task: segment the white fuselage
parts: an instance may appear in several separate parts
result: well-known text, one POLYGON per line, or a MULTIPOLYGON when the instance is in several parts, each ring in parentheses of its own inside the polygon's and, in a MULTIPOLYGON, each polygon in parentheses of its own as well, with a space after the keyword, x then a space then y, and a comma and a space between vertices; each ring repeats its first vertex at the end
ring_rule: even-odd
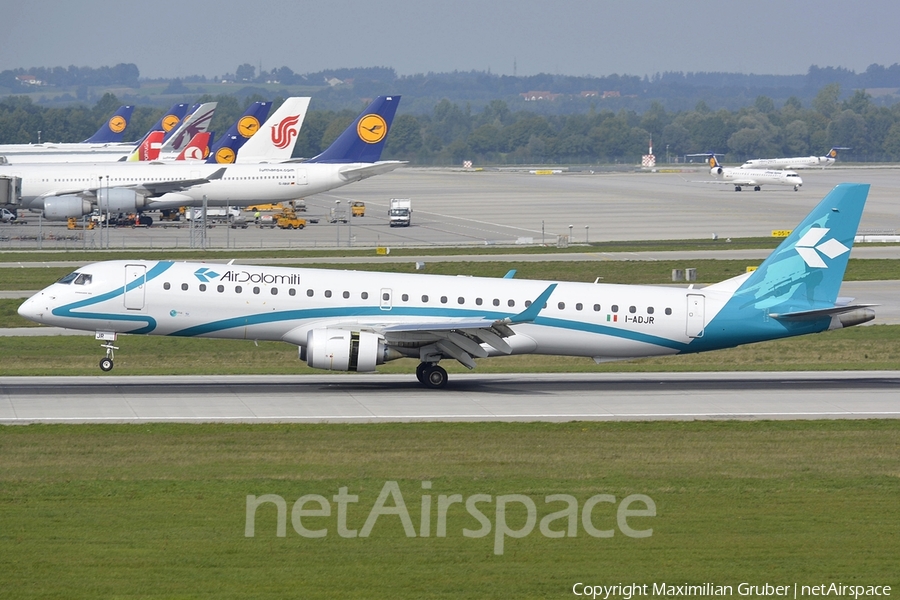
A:
POLYGON ((716 166, 711 168, 710 172, 716 179, 733 184, 737 189, 744 186, 758 188, 764 185, 775 185, 790 186, 798 189, 803 183, 799 175, 793 171, 769 169, 757 169, 729 168, 716 166))
POLYGON ((45 198, 66 195, 94 196, 93 191, 105 188, 129 188, 139 192, 156 184, 206 178, 225 168, 222 178, 191 186, 186 189, 146 198, 145 209, 160 209, 202 204, 205 195, 209 206, 243 206, 255 203, 278 202, 295 199, 322 192, 353 182, 368 176, 342 173, 348 169, 368 166, 364 164, 292 163, 276 164, 239 164, 225 165, 178 161, 171 163, 128 163, 53 165, 11 165, 0 167, 0 177, 11 176, 21 178, 20 194, 22 207, 37 210, 42 209, 45 198))
POLYGON ((17 165, 22 164, 97 163, 117 162, 130 154, 136 149, 136 143, 116 143, 102 144, 80 143, 0 145, 0 157, 4 157, 9 164, 17 165))
POLYGON ((786 169, 791 170, 808 168, 825 167, 833 165, 836 159, 826 156, 810 156, 806 157, 781 158, 769 159, 755 159, 745 162, 740 169, 786 169))
MULTIPOLYGON (((368 330, 379 333, 392 325, 441 322, 475 318, 499 319, 520 313, 549 286, 546 281, 360 272, 201 263, 175 263, 151 261, 114 261, 84 266, 77 272, 91 276, 88 284, 54 284, 29 299, 19 310, 22 315, 45 324, 94 331, 164 335, 288 341, 303 347, 310 330, 328 328, 368 330), (124 288, 139 273, 146 273, 146 284, 124 288)), ((676 354, 694 339, 703 335, 704 326, 720 311, 731 294, 723 291, 647 286, 574 283, 559 283, 535 321, 512 326, 516 334, 506 339, 514 354, 527 353, 593 357, 597 360, 676 354)), ((418 356, 417 346, 426 343, 427 326, 423 330, 384 334, 389 345, 408 356, 418 356)), ((499 354, 494 348, 484 346, 489 355, 499 354)))

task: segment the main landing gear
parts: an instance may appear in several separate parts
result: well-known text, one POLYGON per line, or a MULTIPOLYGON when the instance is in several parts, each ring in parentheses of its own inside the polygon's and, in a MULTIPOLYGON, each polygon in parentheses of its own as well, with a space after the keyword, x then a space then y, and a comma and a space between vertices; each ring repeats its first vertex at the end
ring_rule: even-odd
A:
POLYGON ((448 378, 447 371, 435 363, 431 363, 421 362, 416 369, 416 374, 418 381, 427 387, 433 389, 439 389, 446 386, 448 378))

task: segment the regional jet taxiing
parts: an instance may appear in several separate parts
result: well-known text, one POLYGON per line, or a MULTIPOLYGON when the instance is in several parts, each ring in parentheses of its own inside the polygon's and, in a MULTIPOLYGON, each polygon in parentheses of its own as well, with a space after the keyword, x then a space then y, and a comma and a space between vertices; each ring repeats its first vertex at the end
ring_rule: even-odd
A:
POLYGON ((515 354, 577 355, 601 361, 699 352, 847 327, 874 319, 872 307, 837 297, 870 185, 843 183, 834 188, 755 271, 703 288, 687 288, 384 273, 166 261, 122 260, 87 264, 26 300, 17 310, 21 316, 43 324, 92 331, 107 351, 99 365, 104 372, 112 369, 118 334, 136 334, 282 341, 298 346, 300 359, 317 369, 366 372, 389 360, 408 356, 419 361, 416 376, 427 388, 445 387, 448 373, 437 363, 452 358, 473 369, 477 358, 515 354))
POLYGON ((796 172, 788 170, 736 168, 732 167, 723 167, 713 153, 692 156, 705 156, 710 166, 710 173, 715 179, 711 181, 702 181, 698 183, 709 183, 729 185, 733 185, 736 191, 741 192, 743 187, 753 187, 754 191, 760 191, 763 185, 769 185, 792 186, 795 192, 799 190, 803 183, 801 178, 796 172))
POLYGON ((834 164, 839 150, 847 150, 847 147, 832 147, 830 151, 824 156, 814 156, 748 160, 740 167, 743 169, 790 169, 792 170, 818 167, 823 168, 834 164))

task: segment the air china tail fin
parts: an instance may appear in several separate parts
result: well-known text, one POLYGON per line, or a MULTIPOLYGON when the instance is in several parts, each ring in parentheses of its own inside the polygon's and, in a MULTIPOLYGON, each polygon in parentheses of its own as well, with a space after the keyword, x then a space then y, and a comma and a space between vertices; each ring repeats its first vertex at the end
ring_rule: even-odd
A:
POLYGON ((144 139, 134 151, 128 156, 127 161, 153 161, 159 158, 162 141, 164 136, 164 132, 160 130, 158 131, 150 131, 144 139))
POLYGON ((212 135, 208 132, 201 132, 196 135, 178 156, 175 160, 202 160, 208 157, 209 153, 209 141, 212 135))
POLYGON ((81 143, 118 143, 123 141, 124 133, 134 109, 134 105, 123 105, 111 116, 106 123, 102 126, 89 138, 81 143))
POLYGON ((282 104, 269 118, 260 129, 259 133, 253 136, 241 147, 237 157, 237 162, 242 163, 278 162, 290 160, 300 128, 303 123, 310 101, 310 97, 289 97, 282 104))
POLYGON ((166 154, 179 152, 183 150, 194 136, 201 132, 207 131, 213 117, 217 104, 216 102, 209 102, 191 108, 187 115, 178 126, 167 133, 164 139, 161 151, 166 154))
POLYGON ((379 160, 401 96, 379 96, 359 116, 326 150, 308 161, 322 163, 375 163, 379 160))
POLYGON ((243 116, 238 119, 214 147, 210 151, 210 155, 206 162, 225 164, 234 163, 238 151, 248 139, 259 131, 261 122, 265 120, 272 102, 256 102, 248 107, 243 116))

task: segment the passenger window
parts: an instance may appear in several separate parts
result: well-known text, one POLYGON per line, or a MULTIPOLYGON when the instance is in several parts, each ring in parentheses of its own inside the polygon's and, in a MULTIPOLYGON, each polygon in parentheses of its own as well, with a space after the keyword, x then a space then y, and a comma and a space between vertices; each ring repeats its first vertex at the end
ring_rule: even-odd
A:
POLYGON ((563 302, 559 302, 558 305, 558 309, 561 310, 565 309, 565 303, 563 302))
POLYGON ((636 307, 634 306, 630 306, 629 309, 629 313, 633 313, 632 314, 636 312, 636 307))
POLYGON ((582 303, 577 303, 575 306, 575 307, 577 311, 581 311, 583 308, 583 307, 582 303))
POLYGON ((654 308, 652 307, 648 307, 647 310, 647 314, 651 314, 650 315, 654 314, 654 308))
POLYGON ((312 289, 308 289, 306 292, 306 293, 308 297, 312 297, 314 296, 314 292, 312 289))
POLYGON ((349 291, 344 291, 343 294, 342 293, 344 299, 348 299, 350 298, 350 294, 349 291))
POLYGON ((236 286, 235 289, 235 293, 239 294, 242 293, 242 286, 236 286))
POLYGON ((493 299, 493 305, 495 306, 499 306, 500 304, 500 303, 499 299, 495 299, 497 298, 493 299))
POLYGON ((163 285, 163 287, 165 290, 169 290, 171 287, 170 283, 169 282, 165 282, 163 285))
POLYGON ((532 302, 533 301, 527 300, 524 303, 524 304, 526 308, 531 306, 532 302))
POLYGON ((361 298, 364 300, 368 299, 368 292, 362 292, 361 294, 361 298))
POLYGON ((289 295, 291 296, 295 296, 296 294, 296 289, 292 288, 290 288, 289 291, 289 295))
POLYGON ((206 291, 206 284, 202 283, 200 284, 199 285, 199 289, 201 292, 206 291))
POLYGON ((463 303, 464 305, 465 301, 464 297, 458 297, 458 304, 462 305, 463 303))
POLYGON ((181 286, 181 288, 183 291, 187 291, 189 288, 188 284, 187 283, 183 283, 181 286))
POLYGON ((593 306, 593 310, 596 312, 598 312, 601 310, 601 306, 598 304, 594 304, 593 306))
POLYGON ((253 293, 255 294, 259 294, 260 292, 260 288, 258 287, 254 287, 253 289, 253 293))
POLYGON ((382 294, 382 300, 385 301, 390 301, 390 294, 386 292, 382 294))
POLYGON ((513 299, 509 299, 511 300, 508 300, 508 305, 509 307, 513 307, 515 306, 515 302, 513 299))
POLYGON ((272 289, 271 287, 271 292, 270 292, 273 296, 278 294, 278 288, 274 287, 272 289))
POLYGON ((666 308, 665 310, 665 314, 667 315, 671 315, 672 313, 672 309, 670 308, 666 308))
POLYGON ((409 298, 408 294, 403 293, 401 297, 402 301, 406 302, 410 299, 409 298))
POLYGON ((332 292, 330 290, 326 290, 324 294, 326 298, 330 298, 332 296, 332 292))
POLYGON ((449 299, 445 296, 443 296, 440 298, 440 302, 443 304, 446 304, 448 300, 449 299))
POLYGON ((220 293, 224 292, 225 287, 223 286, 225 285, 218 285, 217 287, 217 291, 220 293))
POLYGON ((427 303, 429 300, 429 296, 427 295, 422 295, 422 301, 423 303, 427 303))
POLYGON ((477 297, 475 301, 476 305, 481 306, 483 302, 482 298, 479 297, 478 299, 477 297))

